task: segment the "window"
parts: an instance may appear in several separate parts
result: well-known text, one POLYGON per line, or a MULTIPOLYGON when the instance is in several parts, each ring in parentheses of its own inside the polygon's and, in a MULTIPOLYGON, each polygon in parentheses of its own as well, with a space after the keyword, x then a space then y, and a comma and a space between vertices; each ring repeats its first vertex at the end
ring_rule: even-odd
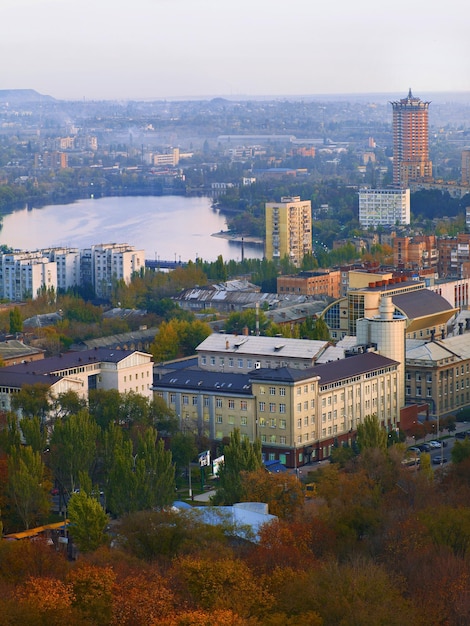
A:
POLYGON ((261 434, 260 438, 262 443, 266 443, 267 439, 267 438, 266 434, 261 434))
POLYGON ((220 398, 216 398, 216 407, 218 408, 222 408, 222 399, 220 398))
POLYGON ((280 436, 280 444, 286 444, 286 436, 280 436))
POLYGON ((298 403, 297 404, 297 411, 300 412, 301 412, 302 408, 302 404, 300 402, 298 403))
POLYGON ((259 422, 259 426, 263 428, 266 426, 266 418, 262 417, 260 417, 259 422))
POLYGON ((304 401, 304 405, 303 406, 304 410, 308 410, 308 401, 304 401))
POLYGON ((208 407, 209 405, 209 397, 205 396, 204 399, 204 407, 208 407))
POLYGON ((207 360, 205 355, 202 355, 201 358, 201 363, 202 365, 206 365, 207 360))
POLYGON ((183 404, 184 405, 188 405, 189 403, 189 397, 185 395, 184 394, 182 398, 183 404))
POLYGON ((217 415, 216 418, 216 423, 221 424, 222 424, 222 415, 217 415))
POLYGON ((229 367, 233 367, 234 365, 234 360, 231 356, 229 359, 229 367))
POLYGON ((284 387, 280 387, 282 388, 279 388, 279 395, 281 396, 285 396, 286 394, 286 389, 284 387))
POLYGON ((269 403, 269 412, 274 413, 272 412, 276 412, 276 404, 274 403, 269 403))
POLYGON ((297 420, 297 428, 301 428, 302 426, 302 419, 300 418, 298 419, 297 420))
POLYGON ((265 404, 266 406, 265 402, 261 401, 259 403, 259 410, 260 412, 264 412, 265 410, 265 404))
POLYGON ((282 403, 280 403, 279 407, 279 411, 281 414, 285 414, 286 412, 286 404, 282 403))
POLYGON ((170 395, 170 403, 174 404, 175 402, 176 404, 176 394, 172 393, 170 395))
POLYGON ((260 395, 264 395, 265 393, 265 388, 264 386, 260 386, 259 391, 260 395))
POLYGON ((239 357, 238 362, 238 368, 243 368, 243 359, 240 359, 239 357))
POLYGON ((251 359, 247 359, 247 367, 248 369, 252 369, 252 361, 251 359))
POLYGON ((241 424, 242 426, 246 426, 247 424, 247 418, 246 416, 242 416, 241 419, 241 424))
POLYGON ((197 396, 193 396, 192 399, 192 405, 195 406, 196 406, 198 402, 198 398, 197 396))
POLYGON ((234 409, 235 407, 235 401, 233 399, 229 399, 228 402, 228 408, 230 409, 234 409))
POLYGON ((276 395, 276 388, 274 387, 270 387, 269 390, 269 394, 272 395, 276 395))
POLYGON ((284 429, 286 429, 286 420, 284 419, 280 419, 279 422, 279 428, 284 429))
POLYGON ((301 395, 302 389, 301 391, 301 387, 298 387, 297 390, 297 395, 301 395))
MULTIPOLYGON (((242 411, 246 411, 247 409, 247 401, 242 401, 244 400, 240 401, 240 408, 242 411)), ((242 420, 245 419, 247 418, 242 418, 242 420)))
POLYGON ((215 357, 211 356, 213 357, 210 357, 210 364, 213 366, 215 366, 215 357))
POLYGON ((276 428, 276 418, 271 418, 270 421, 270 427, 272 428, 276 428))
POLYGON ((313 399, 311 399, 310 404, 310 408, 313 409, 315 408, 315 400, 313 399))
POLYGON ((270 443, 276 443, 276 435, 270 435, 269 439, 270 443))

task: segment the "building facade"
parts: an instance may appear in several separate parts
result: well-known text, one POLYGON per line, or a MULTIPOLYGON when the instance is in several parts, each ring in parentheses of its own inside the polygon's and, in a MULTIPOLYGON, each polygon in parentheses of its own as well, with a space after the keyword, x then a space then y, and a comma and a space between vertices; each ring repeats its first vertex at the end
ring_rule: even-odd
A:
POLYGON ((296 267, 300 267, 304 256, 312 253, 311 205, 311 201, 301 201, 299 196, 293 197, 282 197, 279 203, 274 202, 266 203, 266 258, 270 260, 279 261, 287 256, 296 267))
POLYGON ((435 235, 421 235, 423 236, 405 237, 394 237, 393 242, 393 250, 394 266, 400 269, 414 270, 418 271, 424 269, 434 269, 438 273, 439 256, 438 241, 435 235))
POLYGON ((48 258, 42 251, 36 252, 17 252, 0 254, 0 298, 11 301, 20 301, 30 298, 35 299, 43 289, 57 291, 57 265, 48 258))
POLYGON ((341 274, 340 270, 327 270, 323 271, 303 271, 296 275, 285 275, 277 277, 277 294, 282 295, 290 294, 311 296, 318 295, 324 295, 335 298, 339 298, 341 294, 341 274))
POLYGON ((410 89, 407 97, 397 101, 391 102, 393 110, 393 183, 396 187, 407 188, 412 181, 427 180, 432 179, 432 163, 429 158, 429 145, 428 114, 430 102, 425 102, 413 96, 410 89))
POLYGON ((410 223, 410 189, 370 189, 364 188, 359 190, 359 221, 362 228, 383 226, 406 225, 410 223))

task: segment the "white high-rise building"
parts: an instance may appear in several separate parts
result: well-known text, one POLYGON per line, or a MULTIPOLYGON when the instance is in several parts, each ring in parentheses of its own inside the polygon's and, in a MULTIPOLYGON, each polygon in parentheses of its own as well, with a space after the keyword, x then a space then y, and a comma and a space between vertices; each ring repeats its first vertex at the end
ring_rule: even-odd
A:
POLYGON ((362 228, 376 227, 380 225, 385 226, 405 225, 410 223, 410 189, 374 189, 364 188, 359 190, 359 221, 362 228))
POLYGON ((34 252, 20 252, 8 253, 0 255, 0 297, 6 300, 15 301, 20 301, 30 298, 36 298, 43 289, 57 291, 57 266, 55 262, 51 262, 47 256, 40 251, 34 252))
POLYGON ((127 244, 113 244, 102 244, 94 245, 90 248, 81 251, 81 260, 82 286, 88 282, 93 286, 97 297, 109 297, 113 282, 122 280, 128 285, 133 274, 145 267, 145 252, 127 244))

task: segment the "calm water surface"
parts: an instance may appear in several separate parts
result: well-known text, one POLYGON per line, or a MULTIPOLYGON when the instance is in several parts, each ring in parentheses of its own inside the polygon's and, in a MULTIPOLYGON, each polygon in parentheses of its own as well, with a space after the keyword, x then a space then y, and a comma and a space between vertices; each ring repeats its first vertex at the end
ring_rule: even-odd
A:
MULTIPOLYGON (((0 243, 16 249, 29 250, 57 246, 85 248, 93 244, 106 243, 127 243, 145 251, 146 259, 177 260, 186 261, 198 258, 213 262, 221 254, 225 260, 241 260, 241 245, 212 235, 227 228, 225 218, 211 207, 211 199, 206 197, 152 196, 147 197, 118 197, 80 200, 72 204, 47 206, 37 209, 24 209, 3 216, 0 234, 0 243)), ((264 249, 260 246, 244 244, 244 258, 262 258, 264 249)))

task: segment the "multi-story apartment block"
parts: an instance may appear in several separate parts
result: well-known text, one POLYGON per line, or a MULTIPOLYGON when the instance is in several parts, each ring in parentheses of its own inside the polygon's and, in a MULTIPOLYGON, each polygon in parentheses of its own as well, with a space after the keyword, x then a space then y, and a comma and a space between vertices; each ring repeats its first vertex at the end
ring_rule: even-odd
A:
POLYGON ((359 221, 362 228, 384 226, 405 225, 410 223, 410 189, 372 189, 364 188, 359 190, 359 221))
POLYGON ((98 297, 108 297, 114 281, 122 280, 128 285, 133 274, 145 266, 145 254, 143 250, 137 250, 127 244, 100 244, 81 251, 73 248, 53 248, 30 252, 0 253, 0 297, 13 301, 19 301, 29 298, 35 298, 44 289, 51 290, 66 289, 76 286, 91 286, 98 297))
POLYGON ((467 273, 468 265, 470 261, 470 234, 466 233, 460 233, 455 237, 443 237, 437 239, 437 247, 439 255, 438 271, 440 278, 451 277, 461 278, 467 273))
POLYGON ((461 183, 464 185, 470 185, 470 149, 463 149, 461 156, 461 183))
POLYGON ((94 245, 90 248, 81 251, 81 281, 82 285, 88 284, 92 285, 98 297, 105 297, 109 296, 113 283, 122 279, 127 284, 130 282, 132 275, 145 267, 145 254, 143 250, 135 250, 134 247, 127 244, 114 244, 102 244, 94 245))
POLYGON ((335 298, 339 298, 341 294, 341 274, 340 270, 325 270, 323 271, 305 271, 295 275, 290 275, 278 276, 277 281, 277 293, 281 295, 289 294, 313 296, 314 295, 325 295, 335 298))
POLYGON ((153 165, 158 166, 171 166, 173 167, 178 165, 180 158, 180 152, 178 148, 173 148, 162 154, 152 154, 152 161, 153 165))
POLYGON ((57 267, 55 263, 50 261, 49 258, 40 251, 35 252, 19 252, 0 254, 0 297, 6 300, 15 301, 20 301, 29 298, 36 298, 43 289, 57 291, 57 267))
POLYGON ((279 261, 286 256, 298 267, 300 267, 304 256, 312 253, 311 206, 311 201, 301 201, 299 196, 294 197, 282 197, 279 203, 274 202, 266 203, 266 258, 270 260, 279 261))
POLYGON ((439 253, 437 238, 433 235, 426 236, 404 237, 395 237, 393 240, 393 248, 394 266, 400 269, 407 269, 419 271, 419 270, 432 268, 438 271, 439 253))
POLYGON ((428 113, 430 102, 424 102, 413 96, 410 89, 407 97, 397 101, 391 102, 393 110, 393 185, 406 189, 411 181, 428 180, 432 179, 432 163, 429 158, 428 113))

